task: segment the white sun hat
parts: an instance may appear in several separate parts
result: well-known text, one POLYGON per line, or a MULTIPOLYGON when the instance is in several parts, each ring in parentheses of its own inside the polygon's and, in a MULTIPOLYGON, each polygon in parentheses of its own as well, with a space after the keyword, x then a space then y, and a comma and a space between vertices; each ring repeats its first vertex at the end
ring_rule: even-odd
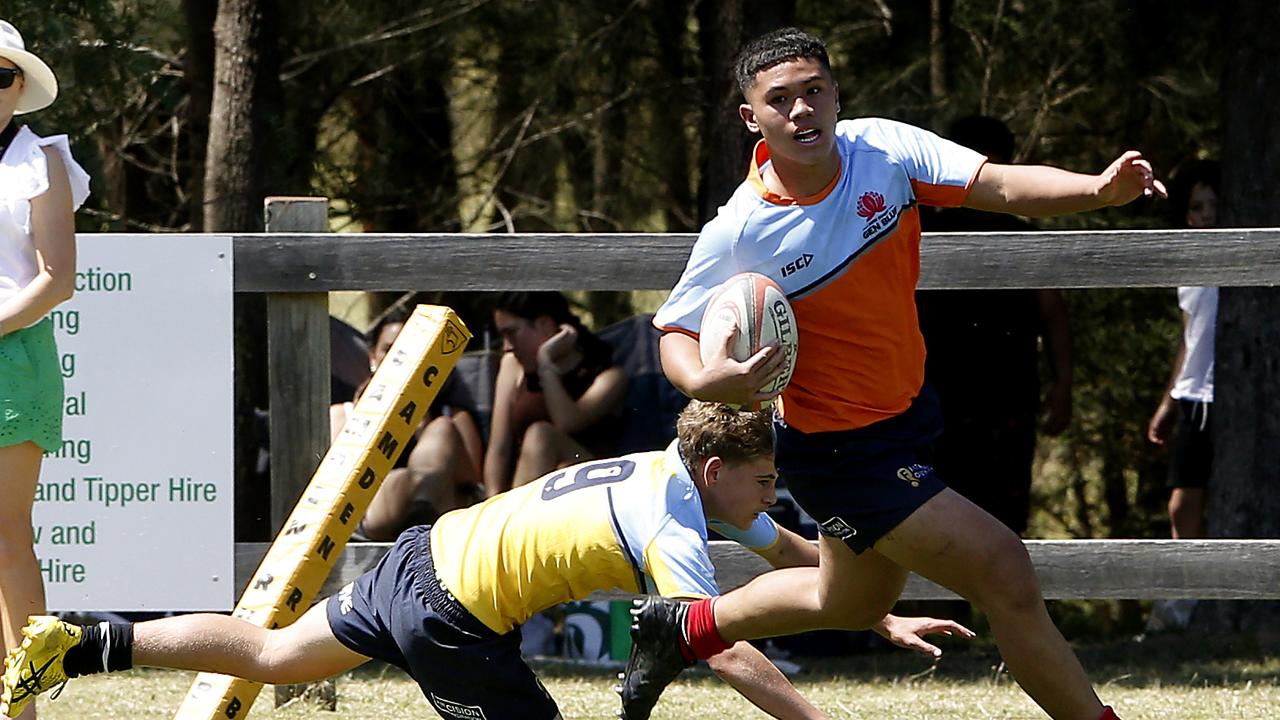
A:
POLYGON ((28 113, 42 109, 50 105, 58 95, 58 87, 55 75, 48 65, 35 55, 26 51, 24 42, 18 30, 7 21, 0 20, 0 58, 5 58, 21 69, 24 82, 24 88, 16 106, 15 114, 28 113))

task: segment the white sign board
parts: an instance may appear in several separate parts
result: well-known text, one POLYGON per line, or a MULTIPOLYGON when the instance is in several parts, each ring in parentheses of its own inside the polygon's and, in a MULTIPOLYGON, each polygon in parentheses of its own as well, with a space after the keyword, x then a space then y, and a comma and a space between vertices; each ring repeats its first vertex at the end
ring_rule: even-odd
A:
POLYGON ((51 610, 226 610, 233 606, 233 376, 231 246, 229 237, 166 235, 83 235, 78 238, 76 295, 52 313, 65 387, 63 444, 59 451, 46 454, 35 498, 33 539, 51 610))

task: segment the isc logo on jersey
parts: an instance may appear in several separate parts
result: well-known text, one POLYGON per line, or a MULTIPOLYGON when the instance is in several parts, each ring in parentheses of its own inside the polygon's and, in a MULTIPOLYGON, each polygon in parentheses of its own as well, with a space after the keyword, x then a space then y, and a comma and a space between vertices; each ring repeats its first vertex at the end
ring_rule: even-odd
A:
POLYGON ((783 266, 780 271, 782 277, 787 277, 796 272, 809 266, 814 256, 811 254, 805 253, 800 257, 783 266))
POLYGON ((798 334, 794 311, 782 290, 772 279, 757 273, 741 273, 728 279, 716 290, 704 311, 699 338, 701 361, 706 364, 732 340, 728 347, 730 358, 742 362, 770 343, 777 343, 785 352, 784 369, 778 377, 759 390, 771 395, 781 392, 790 382, 796 363, 798 348, 798 334))

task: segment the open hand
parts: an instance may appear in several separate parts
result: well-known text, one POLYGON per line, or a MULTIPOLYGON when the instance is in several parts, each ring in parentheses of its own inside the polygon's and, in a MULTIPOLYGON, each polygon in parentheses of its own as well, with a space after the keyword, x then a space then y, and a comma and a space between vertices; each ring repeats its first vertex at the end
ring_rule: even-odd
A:
POLYGON ((942 634, 948 636, 957 636, 969 639, 976 637, 976 633, 959 623, 949 620, 926 617, 900 617, 887 614, 884 619, 872 629, 879 634, 898 646, 936 659, 942 655, 941 649, 924 640, 924 636, 930 634, 942 634))
POLYGON ((1106 205, 1125 205, 1140 196, 1149 197, 1154 195, 1164 198, 1168 196, 1166 187, 1160 180, 1156 179, 1151 164, 1137 151, 1131 150, 1125 152, 1098 176, 1102 183, 1099 195, 1106 205))

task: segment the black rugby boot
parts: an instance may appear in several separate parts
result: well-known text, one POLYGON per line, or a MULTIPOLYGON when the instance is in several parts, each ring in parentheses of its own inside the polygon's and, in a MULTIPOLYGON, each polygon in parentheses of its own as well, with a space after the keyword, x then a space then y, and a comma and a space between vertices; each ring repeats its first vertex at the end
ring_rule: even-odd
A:
POLYGON ((623 683, 617 688, 622 700, 622 709, 618 716, 624 720, 647 720, 662 692, 685 668, 693 664, 682 651, 683 635, 689 604, 685 602, 654 596, 633 601, 631 634, 633 641, 625 673, 619 676, 623 683))

